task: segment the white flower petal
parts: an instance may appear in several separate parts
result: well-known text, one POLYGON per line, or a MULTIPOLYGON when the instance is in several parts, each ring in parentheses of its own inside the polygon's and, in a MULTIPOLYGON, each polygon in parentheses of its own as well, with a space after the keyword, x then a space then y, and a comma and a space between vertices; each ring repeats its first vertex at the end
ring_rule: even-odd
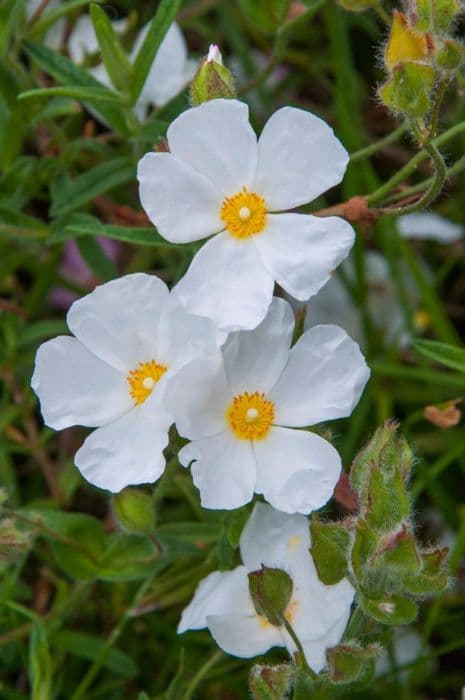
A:
POLYGON ((216 571, 210 574, 200 582, 189 605, 183 611, 177 631, 179 634, 191 629, 201 629, 207 627, 207 617, 211 615, 217 615, 233 613, 239 611, 246 614, 250 612, 251 602, 248 587, 247 571, 244 566, 238 566, 234 570, 222 572, 216 571))
POLYGON ((177 372, 175 376, 167 380, 166 404, 175 421, 178 430, 181 435, 190 439, 196 439, 213 436, 225 430, 225 413, 232 399, 232 395, 227 382, 221 353, 217 352, 208 356, 194 360, 177 372))
POLYGON ((318 293, 310 299, 307 305, 304 327, 305 331, 317 325, 326 324, 334 324, 342 328, 358 343, 362 345, 365 341, 362 319, 362 314, 354 302, 348 289, 340 278, 335 273, 318 293))
POLYGON ((298 561, 305 557, 309 557, 310 540, 309 523, 308 519, 302 515, 290 515, 276 510, 268 504, 256 503, 252 513, 243 530, 240 539, 240 551, 242 560, 248 571, 254 571, 260 569, 262 565, 272 568, 280 568, 288 571, 293 568, 289 564, 294 560, 298 561))
POLYGON ((331 273, 347 255, 354 242, 354 231, 346 221, 337 217, 317 217, 300 214, 267 215, 267 227, 263 233, 254 237, 253 241, 259 252, 265 266, 276 281, 288 292, 297 299, 303 301, 317 293, 330 277, 331 273))
POLYGON ((397 227, 402 237, 412 239, 434 240, 445 244, 454 242, 463 238, 465 233, 465 228, 443 217, 431 212, 416 212, 399 217, 397 221, 397 227))
POLYGON ((291 351, 289 361, 278 382, 269 395, 270 400, 275 402, 277 409, 276 424, 301 427, 315 424, 324 421, 349 416, 358 402, 370 375, 369 370, 357 344, 340 327, 329 325, 314 326, 302 336, 291 351))
POLYGON ((277 381, 288 359, 295 321, 292 309, 288 303, 282 299, 273 298, 267 314, 259 326, 252 331, 240 331, 230 334, 223 348, 225 370, 232 391, 235 396, 245 391, 251 392, 255 391, 268 392, 277 381))
POLYGON ((89 435, 75 456, 75 464, 84 476, 91 484, 115 493, 130 485, 155 482, 164 471, 165 463, 163 452, 168 443, 168 431, 170 419, 165 416, 154 416, 149 409, 148 401, 117 420, 98 429, 89 435))
MULTIPOLYGON (((187 46, 183 35, 178 25, 174 22, 168 30, 158 50, 154 61, 151 67, 138 100, 138 105, 143 104, 145 107, 150 104, 160 107, 166 104, 184 88, 191 76, 186 72, 187 54, 187 46)), ((135 42, 131 56, 134 60, 145 38, 150 25, 148 24, 140 32, 135 42)))
POLYGON ((231 614, 227 615, 214 615, 207 618, 208 626, 213 637, 220 648, 232 655, 242 658, 249 658, 263 654, 274 646, 284 646, 280 628, 274 626, 261 619, 256 615, 245 616, 245 615, 231 614))
POLYGON ((332 495, 340 474, 341 462, 339 454, 327 441, 312 433, 274 426, 264 440, 254 441, 254 449, 257 462, 258 474, 256 491, 263 494, 266 500, 275 508, 287 513, 301 513, 306 514, 325 505, 332 495))
POLYGON ((244 103, 230 99, 215 99, 185 111, 172 123, 168 130, 167 137, 171 153, 177 158, 186 163, 210 181, 223 197, 234 195, 244 187, 249 187, 255 174, 257 159, 257 140, 248 118, 248 106, 244 103))
POLYGON ((195 256, 186 274, 175 287, 173 291, 174 296, 189 312, 212 319, 221 329, 229 331, 255 328, 265 316, 271 302, 274 284, 271 276, 266 270, 255 247, 247 241, 237 241, 227 233, 223 232, 207 242, 195 256))
POLYGON ((341 181, 348 163, 349 155, 334 134, 333 130, 321 119, 306 111, 290 107, 284 107, 277 111, 269 120, 265 126, 258 142, 258 164, 254 187, 265 197, 269 211, 277 211, 294 208, 310 201, 341 181))
POLYGON ((148 153, 138 163, 137 175, 139 182, 139 194, 143 208, 162 236, 171 242, 182 243, 202 239, 222 230, 224 226, 219 217, 221 197, 211 182, 184 162, 175 157, 170 153, 148 153))
POLYGON ((103 362, 90 352, 74 337, 60 336, 41 345, 37 352, 34 373, 30 384, 40 399, 42 414, 47 425, 57 430, 74 425, 83 425, 89 427, 99 426, 114 420, 132 408, 133 403, 129 395, 126 376, 103 362))
POLYGON ((75 302, 68 311, 67 320, 69 328, 84 345, 96 355, 113 367, 125 373, 136 368, 140 361, 161 360, 157 355, 158 324, 169 294, 166 285, 157 277, 142 273, 135 273, 111 281, 98 287, 91 293, 75 302))
POLYGON ((216 351, 220 343, 221 337, 215 324, 209 319, 189 314, 181 307, 176 307, 161 315, 159 329, 159 344, 161 355, 170 359, 170 371, 177 371, 187 363, 196 357, 203 356, 216 351))
POLYGON ((179 461, 186 466, 193 460, 197 460, 192 466, 192 472, 193 480, 200 492, 202 507, 212 509, 231 509, 238 508, 252 500, 256 478, 256 466, 255 459, 250 441, 236 439, 229 430, 218 435, 190 443, 179 452, 179 461))

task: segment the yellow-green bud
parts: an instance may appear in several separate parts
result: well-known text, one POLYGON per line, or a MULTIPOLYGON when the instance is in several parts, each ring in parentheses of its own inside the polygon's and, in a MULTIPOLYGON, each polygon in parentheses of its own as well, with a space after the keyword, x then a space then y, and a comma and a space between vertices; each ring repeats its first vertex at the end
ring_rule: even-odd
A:
POLYGON ((151 531, 155 524, 155 515, 151 497, 145 493, 135 488, 127 488, 113 496, 112 502, 114 515, 119 525, 124 529, 130 532, 139 533, 147 533, 151 531))
POLYGON ((432 66, 410 62, 398 64, 393 70, 391 79, 379 89, 379 95, 382 102, 394 112, 407 115, 414 118, 424 117, 429 113, 431 106, 431 93, 435 79, 435 71, 432 66))
POLYGON ((217 45, 211 45, 207 57, 202 60, 199 68, 191 84, 191 102, 193 106, 197 106, 203 103, 214 99, 223 98, 230 99, 236 96, 233 76, 227 67, 223 65, 221 53, 217 45))
POLYGON ((270 568, 262 566, 260 570, 255 571, 248 574, 249 584, 249 589, 256 612, 267 619, 273 625, 278 626, 282 625, 286 609, 291 597, 293 589, 293 582, 287 573, 279 569, 270 568))

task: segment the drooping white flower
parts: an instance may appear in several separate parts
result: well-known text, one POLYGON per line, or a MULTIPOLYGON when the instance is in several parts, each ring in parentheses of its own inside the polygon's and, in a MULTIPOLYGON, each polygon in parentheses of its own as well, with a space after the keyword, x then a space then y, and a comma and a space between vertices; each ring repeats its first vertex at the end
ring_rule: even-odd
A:
POLYGON ((140 161, 138 169, 141 202, 150 219, 166 239, 178 243, 203 239, 217 233, 195 256, 187 273, 175 288, 176 297, 191 312, 211 318, 221 327, 230 330, 254 328, 264 318, 272 297, 275 280, 294 297, 304 301, 316 293, 328 279, 332 270, 344 259, 353 243, 354 233, 348 222, 336 217, 325 218, 286 212, 312 200, 327 189, 340 182, 348 161, 348 154, 325 122, 309 112, 288 107, 278 110, 267 123, 258 141, 248 119, 248 106, 236 100, 216 99, 185 111, 170 125, 167 135, 170 153, 149 153, 140 161))
POLYGON ((240 549, 243 565, 226 572, 214 572, 201 581, 190 604, 183 612, 177 633, 208 627, 217 644, 226 652, 239 657, 248 658, 264 653, 274 646, 286 647, 291 655, 296 651, 296 647, 284 626, 275 626, 256 612, 249 591, 247 573, 260 570, 262 566, 284 570, 293 581, 293 591, 284 616, 293 629, 302 646, 309 666, 317 673, 325 667, 325 650, 339 642, 347 624, 355 591, 346 579, 328 587, 319 580, 312 557, 309 552, 310 545, 309 522, 304 516, 283 514, 264 504, 257 503, 240 539, 240 549))
POLYGON ((435 213, 426 211, 422 212, 416 212, 399 217, 397 221, 397 227, 401 236, 410 239, 415 239, 432 240, 446 244, 454 242, 464 238, 465 232, 464 227, 453 222, 435 213))
MULTIPOLYGON (((196 63, 188 58, 186 42, 178 25, 174 22, 167 32, 160 46, 133 111, 142 120, 146 118, 148 110, 151 106, 162 107, 183 90, 194 74, 196 67, 196 63)), ((99 48, 92 21, 87 15, 82 15, 76 23, 70 37, 68 46, 71 58, 77 63, 81 63, 85 56, 96 52, 99 48)), ((90 70, 94 77, 107 87, 113 87, 103 62, 90 70)), ((139 32, 130 55, 130 61, 134 60, 146 36, 150 25, 145 25, 139 32)), ((115 30, 121 32, 125 30, 128 24, 127 19, 123 18, 112 23, 115 30)))
POLYGON ((307 513, 324 505, 332 495, 340 473, 340 457, 330 443, 312 432, 294 429, 349 415, 358 401, 369 376, 369 371, 358 347, 343 330, 335 326, 318 326, 305 333, 290 351, 294 320, 291 308, 283 299, 274 298, 264 321, 254 330, 231 333, 220 352, 195 360, 178 373, 170 383, 167 400, 180 434, 192 440, 179 452, 179 461, 186 467, 195 459, 192 469, 193 479, 200 492, 202 505, 207 508, 231 510, 251 501, 254 492, 261 493, 275 508, 287 512, 307 513))
POLYGON ((61 336, 42 344, 38 350, 31 384, 40 399, 42 413, 46 424, 57 430, 76 425, 98 428, 87 437, 75 457, 75 464, 90 483, 116 493, 127 485, 156 481, 163 471, 165 464, 163 450, 168 442, 168 430, 172 420, 165 403, 166 382, 187 362, 199 354, 211 351, 216 345, 216 329, 205 319, 188 315, 183 309, 174 307, 166 285, 156 277, 141 273, 136 273, 106 283, 73 304, 67 314, 67 323, 74 336, 61 336))

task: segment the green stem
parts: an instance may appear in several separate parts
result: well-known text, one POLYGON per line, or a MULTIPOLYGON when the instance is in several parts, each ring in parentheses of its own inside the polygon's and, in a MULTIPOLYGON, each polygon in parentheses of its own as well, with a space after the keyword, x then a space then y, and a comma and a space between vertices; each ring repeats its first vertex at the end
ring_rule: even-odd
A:
POLYGON ((397 141, 407 130, 407 125, 402 123, 399 127, 381 139, 365 147, 354 152, 350 156, 350 162, 352 163, 370 156, 389 145, 397 141))
POLYGON ((195 690, 208 673, 224 656, 223 652, 220 650, 211 656, 207 661, 199 670, 195 675, 189 685, 183 697, 183 700, 191 700, 195 690))
MULTIPOLYGON (((391 196, 386 201, 387 204, 406 199, 425 190, 432 183, 434 178, 432 177, 391 196)), ((465 167, 465 155, 464 155, 456 161, 452 166, 447 169, 447 179, 449 179, 462 171, 465 167)))
POLYGON ((295 645, 300 656, 300 662, 302 665, 302 667, 311 679, 314 680, 318 678, 318 675, 312 670, 308 664, 303 647, 292 627, 286 618, 283 618, 283 624, 285 628, 295 645))
POLYGON ((431 158, 435 167, 435 173, 431 183, 427 190, 419 200, 409 205, 402 207, 397 207, 391 208, 387 207, 380 209, 381 213, 392 216, 403 215, 426 208, 435 200, 440 193, 447 179, 447 168, 444 160, 440 152, 433 142, 425 144, 424 148, 431 158))
POLYGON ((437 134, 440 112, 443 100, 448 87, 450 83, 450 79, 442 79, 437 88, 434 99, 434 103, 432 109, 429 130, 429 139, 433 139, 437 134))

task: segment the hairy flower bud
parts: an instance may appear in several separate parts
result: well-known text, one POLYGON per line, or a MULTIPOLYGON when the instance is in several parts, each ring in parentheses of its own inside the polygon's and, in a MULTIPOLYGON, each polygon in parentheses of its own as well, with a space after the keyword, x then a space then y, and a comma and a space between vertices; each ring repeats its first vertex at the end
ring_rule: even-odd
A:
POLYGON ((113 496, 112 506, 115 517, 119 525, 124 529, 130 532, 141 533, 147 533, 154 527, 155 521, 155 515, 152 500, 150 496, 141 491, 134 488, 126 488, 119 493, 113 496))
POLYGON ((249 687, 253 700, 281 700, 287 696, 290 689, 294 672, 293 668, 289 665, 285 664, 274 666, 268 666, 256 665, 252 667, 249 676, 249 687))
POLYGON ((391 72, 397 66, 406 62, 418 61, 422 61, 428 57, 429 50, 427 36, 417 31, 410 26, 406 15, 398 11, 394 11, 390 35, 385 50, 385 64, 387 69, 391 72))
POLYGON ((410 0, 408 8, 410 16, 417 30, 422 31, 430 31, 436 34, 442 35, 448 32, 452 23, 461 10, 460 0, 410 0))
POLYGON ((211 44, 207 57, 203 59, 197 72, 193 79, 191 86, 191 102, 193 106, 197 106, 207 101, 219 98, 235 98, 234 78, 228 68, 223 65, 222 56, 220 51, 217 45, 211 44))
POLYGON ((375 667, 375 663, 381 648, 374 643, 364 647, 358 643, 354 642, 348 642, 327 650, 326 655, 331 679, 334 683, 341 684, 351 683, 355 681, 363 681, 367 682, 374 673, 375 667))
POLYGON ((255 571, 248 574, 250 594, 256 610, 258 614, 264 617, 273 625, 278 626, 282 625, 285 612, 293 591, 293 582, 287 573, 279 569, 270 568, 264 566, 259 570, 255 571))

